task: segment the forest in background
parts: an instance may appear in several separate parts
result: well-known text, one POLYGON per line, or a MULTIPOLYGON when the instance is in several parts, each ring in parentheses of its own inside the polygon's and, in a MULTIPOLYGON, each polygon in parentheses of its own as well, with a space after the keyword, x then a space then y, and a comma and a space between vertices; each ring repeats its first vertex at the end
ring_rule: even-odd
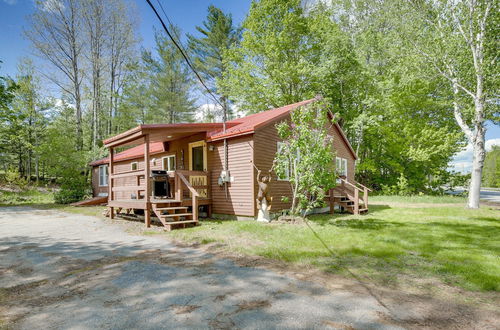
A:
MULTIPOLYGON (((83 194, 89 186, 89 161, 105 155, 101 140, 142 123, 169 123, 199 121, 219 121, 234 116, 233 110, 243 113, 253 113, 296 102, 321 94, 330 105, 359 157, 356 176, 357 180, 385 193, 406 195, 436 192, 445 184, 464 184, 464 178, 449 172, 448 163, 467 143, 484 145, 484 127, 487 120, 498 124, 498 70, 496 66, 498 43, 498 8, 494 1, 475 1, 473 7, 467 7, 468 2, 433 1, 407 2, 399 0, 359 0, 323 2, 269 0, 253 1, 249 13, 240 26, 234 23, 230 15, 213 6, 209 6, 206 19, 197 26, 197 33, 183 38, 180 29, 174 26, 169 27, 212 92, 225 107, 199 108, 199 98, 208 98, 176 47, 163 31, 156 31, 154 49, 141 49, 134 3, 124 0, 63 0, 40 2, 23 34, 32 44, 34 57, 20 59, 16 77, 0 77, 0 169, 14 180, 43 181, 54 180, 83 194), (485 17, 489 13, 482 40, 481 97, 477 97, 478 63, 468 50, 474 46, 460 24, 442 24, 446 16, 475 30, 485 17), (483 109, 479 118, 476 111, 480 105, 483 109), (467 12, 473 8, 478 14, 467 12)), ((486 157, 483 176, 488 185, 498 186, 498 159, 498 150, 494 149, 486 157)))

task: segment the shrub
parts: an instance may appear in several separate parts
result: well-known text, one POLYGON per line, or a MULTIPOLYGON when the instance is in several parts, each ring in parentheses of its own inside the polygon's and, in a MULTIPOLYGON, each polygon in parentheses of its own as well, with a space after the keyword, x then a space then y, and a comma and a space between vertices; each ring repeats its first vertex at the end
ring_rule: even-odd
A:
POLYGON ((89 191, 87 187, 87 183, 84 177, 79 177, 77 178, 67 179, 63 182, 59 191, 55 193, 54 198, 55 202, 61 204, 67 204, 79 201, 85 198, 89 193, 89 191))
POLYGON ((24 190, 28 184, 28 180, 22 177, 21 177, 20 173, 16 170, 9 169, 5 174, 4 179, 5 177, 5 182, 10 185, 18 186, 21 190, 24 190))

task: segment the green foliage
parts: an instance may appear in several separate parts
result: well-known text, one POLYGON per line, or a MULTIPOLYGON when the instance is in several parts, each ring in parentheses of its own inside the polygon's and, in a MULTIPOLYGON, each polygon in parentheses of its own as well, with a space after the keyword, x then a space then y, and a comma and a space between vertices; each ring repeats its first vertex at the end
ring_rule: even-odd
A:
POLYGON ((24 190, 28 184, 28 183, 27 179, 21 176, 19 172, 15 169, 9 169, 4 175, 4 179, 6 184, 19 187, 22 190, 24 190))
POLYGON ((443 87, 444 79, 435 75, 429 77, 428 66, 420 59, 407 53, 398 34, 398 27, 377 4, 367 1, 357 1, 355 7, 350 7, 351 3, 335 2, 331 6, 311 5, 305 14, 301 1, 264 0, 252 3, 250 12, 243 24, 244 29, 242 41, 225 53, 224 59, 228 70, 222 82, 223 91, 245 111, 254 112, 299 101, 321 93, 338 114, 338 119, 359 157, 357 164, 357 179, 377 189, 383 185, 396 187, 401 174, 408 180, 408 192, 428 192, 436 182, 433 178, 447 169, 449 161, 464 144, 464 138, 450 113, 451 104, 450 93, 443 87))
POLYGON ((228 69, 221 84, 224 91, 243 111, 256 112, 300 101, 314 96, 320 93, 340 111, 353 102, 353 95, 358 87, 359 69, 348 36, 340 30, 339 26, 329 18, 329 12, 324 8, 320 7, 305 14, 301 1, 262 0, 253 2, 248 16, 243 23, 244 30, 241 44, 231 48, 224 56, 224 62, 228 69))
POLYGON ((487 152, 484 165, 483 172, 483 185, 486 187, 493 187, 500 188, 500 146, 493 146, 491 151, 487 152))
POLYGON ((291 114, 291 122, 284 121, 276 125, 278 135, 283 141, 282 147, 278 151, 275 157, 274 169, 280 178, 288 174, 291 187, 293 193, 291 213, 296 214, 302 211, 307 211, 322 205, 326 191, 335 186, 335 155, 332 148, 333 139, 329 134, 328 128, 331 124, 327 115, 326 105, 322 102, 295 109, 291 114))
POLYGON ((89 191, 85 176, 78 176, 80 177, 66 178, 62 184, 59 191, 54 194, 54 199, 56 203, 63 204, 67 204, 79 201, 83 199, 89 195, 89 191))
MULTIPOLYGON (((162 32, 156 32, 155 36, 157 57, 151 51, 143 50, 141 62, 135 66, 136 70, 134 74, 135 80, 131 80, 129 84, 124 90, 124 99, 122 105, 120 122, 130 121, 129 125, 133 126, 139 123, 173 123, 193 121, 193 117, 195 109, 195 103, 191 93, 194 83, 192 74, 180 53, 170 39, 162 32)), ((179 33, 177 27, 171 27, 175 34, 179 33)))

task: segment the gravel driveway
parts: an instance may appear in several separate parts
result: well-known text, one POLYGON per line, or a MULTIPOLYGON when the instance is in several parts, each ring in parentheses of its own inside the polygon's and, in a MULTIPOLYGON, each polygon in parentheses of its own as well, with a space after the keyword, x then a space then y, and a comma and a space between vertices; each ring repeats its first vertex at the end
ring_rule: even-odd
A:
POLYGON ((85 329, 108 328, 112 329, 133 328, 195 328, 204 329, 243 328, 256 329, 289 328, 390 329, 395 327, 383 321, 387 312, 373 297, 341 291, 329 292, 320 285, 287 277, 265 269, 238 266, 230 260, 220 258, 197 249, 177 247, 163 238, 131 235, 119 227, 94 217, 64 213, 53 210, 36 210, 25 207, 0 208, 0 325, 23 329, 44 328, 85 329))

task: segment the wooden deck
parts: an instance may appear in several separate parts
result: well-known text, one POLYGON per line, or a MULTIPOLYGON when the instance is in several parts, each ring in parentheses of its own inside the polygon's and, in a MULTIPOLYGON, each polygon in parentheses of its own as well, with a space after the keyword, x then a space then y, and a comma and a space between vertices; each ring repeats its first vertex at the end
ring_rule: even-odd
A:
MULTIPOLYGON (((108 197, 109 216, 113 218, 115 214, 114 209, 140 209, 144 210, 144 220, 147 227, 151 226, 151 215, 154 214, 160 220, 167 230, 198 224, 198 215, 200 206, 206 206, 208 215, 211 215, 211 207, 212 201, 210 197, 210 173, 205 171, 191 171, 179 170, 173 171, 168 173, 172 186, 173 198, 158 198, 152 195, 152 180, 148 166, 143 170, 120 172, 122 173, 113 173, 112 166, 114 157, 110 154, 109 196, 108 197), (115 185, 115 179, 130 178, 134 178, 135 185, 115 185), (122 197, 117 198, 114 192, 120 192, 122 197), (124 195, 130 198, 123 198, 124 195)), ((146 151, 145 164, 149 164, 149 157, 146 151)))

